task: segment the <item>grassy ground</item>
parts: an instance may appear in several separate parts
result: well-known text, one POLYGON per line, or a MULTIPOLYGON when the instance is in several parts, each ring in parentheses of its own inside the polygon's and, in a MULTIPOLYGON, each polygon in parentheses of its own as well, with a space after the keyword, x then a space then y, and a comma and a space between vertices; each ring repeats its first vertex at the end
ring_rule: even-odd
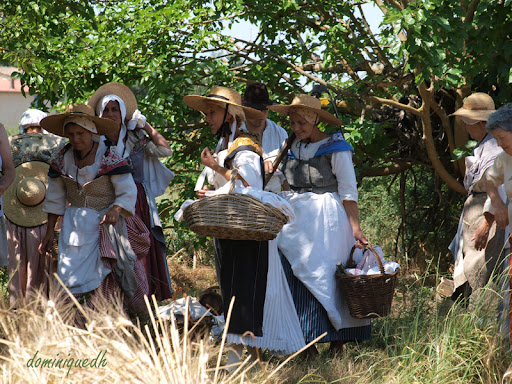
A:
MULTIPOLYGON (((328 345, 319 344, 320 355, 316 360, 309 362, 297 357, 288 362, 280 379, 282 383, 500 383, 512 360, 508 342, 502 337, 496 304, 490 308, 489 303, 501 302, 501 297, 489 288, 469 311, 464 305, 455 304, 449 299, 442 299, 436 294, 434 288, 439 276, 426 273, 421 275, 412 271, 403 271, 400 276, 394 299, 392 312, 389 317, 373 320, 373 340, 358 344, 347 344, 342 354, 333 356, 328 353, 328 345)), ((170 269, 175 271, 174 282, 192 292, 201 290, 216 282, 212 268, 204 267, 195 270, 171 263, 170 269)), ((283 362, 284 358, 275 358, 265 351, 263 358, 265 364, 274 367, 283 362)))
MULTIPOLYGON (((238 373, 226 374, 216 367, 224 365, 226 357, 220 341, 189 341, 182 339, 174 324, 155 318, 135 325, 122 315, 119 308, 108 302, 94 313, 87 313, 90 322, 85 329, 74 327, 71 318, 75 310, 55 296, 50 303, 46 300, 35 301, 16 311, 8 308, 6 302, 0 299, 0 364, 3 383, 34 382, 43 383, 64 382, 77 383, 110 382, 173 383, 211 383, 215 382, 248 383, 491 383, 509 382, 511 356, 508 343, 502 338, 496 310, 489 310, 489 304, 497 294, 488 289, 472 310, 436 298, 431 282, 437 280, 433 276, 402 272, 395 295, 392 313, 389 317, 373 320, 373 340, 358 344, 347 344, 342 353, 335 356, 329 355, 327 345, 319 345, 320 355, 311 362, 296 356, 289 360, 272 356, 267 352, 263 353, 261 365, 252 368, 242 367, 238 373), (107 351, 108 366, 101 369, 73 367, 66 376, 66 369, 27 367, 28 360, 38 351, 40 358, 52 359, 58 352, 60 357, 90 357, 103 350, 107 351)), ((193 295, 216 283, 214 270, 210 266, 194 269, 169 260, 175 284, 193 295)))

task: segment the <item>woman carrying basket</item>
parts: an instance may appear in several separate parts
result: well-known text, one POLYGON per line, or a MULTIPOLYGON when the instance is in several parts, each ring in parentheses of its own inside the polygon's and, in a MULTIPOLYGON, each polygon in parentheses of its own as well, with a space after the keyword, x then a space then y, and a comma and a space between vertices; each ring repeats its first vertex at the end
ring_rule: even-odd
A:
MULTIPOLYGON (((283 263, 294 299, 306 342, 310 342, 327 332, 320 342, 331 342, 330 352, 338 352, 346 341, 371 339, 371 325, 369 321, 356 319, 351 316, 347 305, 336 286, 335 273, 337 264, 346 263, 353 245, 361 248, 369 242, 361 231, 357 203, 358 196, 354 169, 352 163, 352 148, 343 138, 340 132, 330 135, 321 131, 317 125, 321 122, 338 126, 342 123, 331 114, 322 110, 320 100, 310 95, 297 95, 290 105, 275 105, 268 108, 274 111, 289 116, 291 127, 296 136, 288 156, 284 158, 281 167, 293 193, 286 197, 294 209, 296 220, 284 226, 278 237, 278 246, 284 255, 283 263)), ((311 357, 319 353, 314 346, 307 352, 311 357)))
MULTIPOLYGON (((299 323, 294 310, 291 294, 288 290, 288 303, 284 292, 274 287, 280 283, 274 277, 281 267, 275 242, 243 240, 214 239, 215 260, 218 279, 223 299, 224 312, 226 316, 232 297, 236 297, 230 320, 227 340, 232 349, 229 354, 228 364, 236 363, 239 359, 244 346, 267 348, 281 354, 294 352, 304 346, 299 323), (293 319, 274 326, 277 317, 282 318, 287 315, 293 319), (289 328, 297 332, 285 340, 279 337, 281 333, 290 334, 289 328), (251 336, 241 336, 248 331, 256 336, 256 344, 251 336), (280 296, 266 294, 271 291, 279 291, 280 296), (279 332, 280 327, 287 328, 283 332, 279 332), (274 252, 268 249, 274 244, 274 252), (281 310, 266 310, 277 307, 281 310)), ((248 186, 262 191, 264 171, 260 141, 253 135, 240 132, 239 128, 246 118, 262 118, 262 114, 254 109, 241 106, 241 95, 233 89, 222 87, 213 87, 207 96, 188 95, 184 99, 185 104, 206 114, 206 119, 212 131, 220 140, 213 155, 207 147, 201 152, 201 161, 206 167, 196 186, 196 193, 199 198, 205 197, 210 189, 219 189, 229 181, 233 169, 238 169, 237 187, 248 186), (202 187, 205 176, 214 187, 202 187)), ((286 286, 286 279, 282 272, 282 286, 286 286)), ((255 348, 249 348, 250 353, 255 357, 255 348)))

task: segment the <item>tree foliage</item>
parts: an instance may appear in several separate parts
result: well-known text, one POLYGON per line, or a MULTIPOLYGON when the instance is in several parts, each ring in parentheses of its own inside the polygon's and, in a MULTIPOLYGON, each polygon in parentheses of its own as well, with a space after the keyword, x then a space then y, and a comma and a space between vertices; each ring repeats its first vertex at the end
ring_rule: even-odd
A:
MULTIPOLYGON (((464 194, 460 180, 464 172, 463 161, 454 161, 469 138, 448 115, 461 105, 464 98, 473 91, 489 92, 498 104, 510 100, 512 1, 470 0, 354 0, 334 2, 329 0, 218 0, 210 2, 179 0, 76 1, 72 0, 3 0, 0 6, 2 33, 0 37, 0 59, 12 62, 21 70, 15 75, 50 108, 62 101, 85 101, 98 86, 110 81, 119 81, 131 86, 136 93, 140 108, 172 143, 176 155, 171 161, 181 198, 191 195, 192 186, 199 169, 197 160, 200 149, 213 141, 200 116, 182 103, 183 95, 203 92, 212 85, 227 85, 243 91, 246 82, 261 81, 267 83, 277 101, 288 102, 295 93, 309 91, 314 84, 325 85, 334 98, 341 113, 346 137, 355 148, 358 178, 394 174, 410 177, 412 166, 423 167, 452 190, 464 194), (258 35, 250 41, 228 35, 226 27, 244 20, 258 26, 258 35), (379 28, 370 25, 367 16, 370 8, 384 16, 379 28)), ((451 191, 445 201, 447 206, 459 199, 451 191)))

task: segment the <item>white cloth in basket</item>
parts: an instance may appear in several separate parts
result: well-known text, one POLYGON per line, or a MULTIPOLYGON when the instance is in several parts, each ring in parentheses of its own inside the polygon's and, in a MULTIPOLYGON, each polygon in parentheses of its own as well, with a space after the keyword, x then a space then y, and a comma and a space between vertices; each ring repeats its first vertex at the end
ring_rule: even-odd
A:
MULTIPOLYGON (((369 249, 365 249, 364 252, 360 249, 356 249, 353 256, 353 260, 357 263, 356 268, 347 268, 346 272, 353 275, 375 275, 381 273, 379 265, 373 253, 369 249)), ((385 273, 393 273, 399 269, 399 264, 395 262, 386 261, 382 250, 380 246, 373 246, 373 248, 379 257, 383 265, 385 273)))

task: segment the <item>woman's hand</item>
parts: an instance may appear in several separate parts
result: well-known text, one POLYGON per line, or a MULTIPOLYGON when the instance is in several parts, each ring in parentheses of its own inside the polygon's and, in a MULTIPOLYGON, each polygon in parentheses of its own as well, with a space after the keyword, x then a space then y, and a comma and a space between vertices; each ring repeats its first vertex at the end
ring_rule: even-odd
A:
POLYGON ((272 173, 273 167, 273 162, 269 160, 265 160, 264 162, 264 166, 265 174, 269 174, 272 173))
POLYGON ((200 199, 204 198, 206 196, 206 192, 209 191, 214 190, 214 188, 206 185, 204 185, 201 189, 196 191, 196 197, 200 199))
POLYGON ((367 237, 363 234, 360 228, 357 230, 352 232, 356 241, 355 245, 357 249, 358 248, 363 249, 367 246, 368 246, 368 241, 367 237))
POLYGON ((48 229, 40 244, 38 248, 39 253, 42 255, 46 255, 50 253, 52 249, 54 241, 55 233, 53 229, 48 228, 48 229))
POLYGON ((485 248, 486 247, 489 234, 490 227, 488 224, 487 220, 484 219, 473 235, 472 239, 475 243, 474 245, 476 250, 481 250, 485 248))
POLYGON ((205 166, 210 168, 215 171, 215 166, 217 166, 217 164, 213 156, 212 157, 213 151, 208 150, 207 146, 201 153, 201 163, 205 166))
POLYGON ((114 226, 117 224, 121 210, 121 207, 114 205, 113 207, 109 209, 104 216, 102 222, 101 220, 100 224, 110 224, 114 226))

